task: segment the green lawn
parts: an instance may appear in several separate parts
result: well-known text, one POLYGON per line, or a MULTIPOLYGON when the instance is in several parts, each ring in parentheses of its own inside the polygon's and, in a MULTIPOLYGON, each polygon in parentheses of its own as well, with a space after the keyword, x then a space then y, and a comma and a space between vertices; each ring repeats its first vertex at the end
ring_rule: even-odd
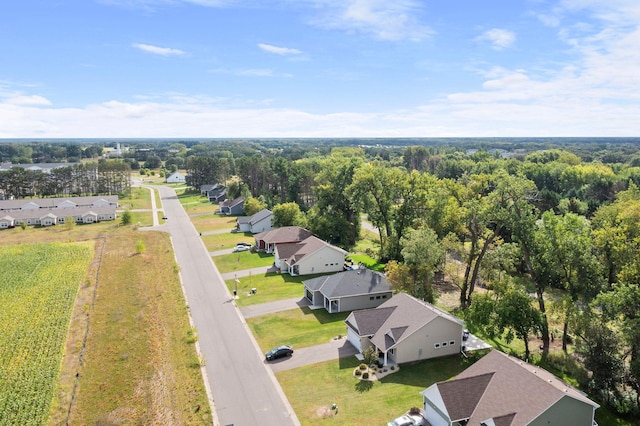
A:
POLYGON ((278 379, 301 424, 307 425, 382 425, 405 412, 412 407, 422 407, 422 399, 420 392, 436 382, 446 380, 460 373, 469 365, 469 361, 457 356, 452 356, 403 365, 397 372, 390 374, 375 382, 367 382, 358 380, 353 377, 353 370, 359 364, 355 357, 350 357, 276 373, 278 379), (331 414, 327 417, 322 417, 322 409, 334 403, 338 405, 338 415, 331 414))
MULTIPOLYGON (((323 274, 317 274, 301 276, 290 276, 289 274, 267 273, 268 274, 239 277, 238 292, 239 297, 236 301, 238 306, 245 306, 269 302, 284 299, 304 296, 304 290, 302 281, 314 278, 323 274), (256 288, 258 292, 254 295, 248 296, 248 294, 252 288, 256 288)), ((227 286, 232 293, 236 286, 234 278, 226 281, 227 286)))
MULTIPOLYGON (((212 214, 207 214, 191 216, 190 219, 196 229, 200 232, 216 231, 217 230, 228 229, 230 235, 232 229, 236 228, 236 217, 230 216, 219 215, 211 213, 212 214)), ((252 234, 248 233, 246 234, 242 233, 236 234, 235 233, 231 235, 240 235, 242 236, 247 235, 252 237, 252 234)), ((217 235, 206 236, 215 242, 216 236, 217 235)), ((252 242, 253 238, 251 238, 252 242)))
POLYGON ((312 346, 326 343, 338 335, 344 336, 346 332, 346 326, 344 322, 349 313, 330 314, 324 309, 318 309, 312 310, 307 307, 303 307, 248 319, 247 322, 253 333, 260 347, 264 352, 280 344, 287 344, 297 348, 312 346))
MULTIPOLYGON (((274 261, 274 256, 263 252, 258 252, 254 253, 250 251, 246 251, 244 252, 239 252, 213 257, 214 262, 216 266, 221 273, 225 273, 254 268, 268 266, 272 265, 274 261)), ((237 241, 243 241, 240 237, 237 241)))
POLYGON ((350 259, 356 264, 361 263, 365 265, 369 269, 380 272, 384 271, 386 264, 380 263, 376 260, 365 254, 349 254, 348 257, 350 259))
POLYGON ((131 189, 131 197, 125 198, 119 198, 118 202, 121 209, 151 209, 150 191, 146 188, 140 188, 136 187, 131 189))

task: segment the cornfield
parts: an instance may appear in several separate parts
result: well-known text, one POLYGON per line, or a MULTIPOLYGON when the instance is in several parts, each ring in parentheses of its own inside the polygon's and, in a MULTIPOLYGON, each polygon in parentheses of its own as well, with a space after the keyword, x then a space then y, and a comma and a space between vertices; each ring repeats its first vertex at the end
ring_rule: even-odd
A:
POLYGON ((45 423, 58 381, 61 363, 73 305, 78 288, 87 271, 93 250, 87 245, 65 244, 33 244, 14 246, 0 247, 0 425, 40 425, 45 423))

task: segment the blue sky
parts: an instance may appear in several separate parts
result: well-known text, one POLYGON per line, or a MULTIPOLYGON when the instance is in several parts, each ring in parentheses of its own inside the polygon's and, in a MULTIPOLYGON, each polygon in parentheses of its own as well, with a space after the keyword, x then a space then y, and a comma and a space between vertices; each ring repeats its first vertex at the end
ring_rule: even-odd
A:
POLYGON ((88 0, 17 0, 5 2, 0 10, 0 138, 169 137, 367 137, 550 136, 640 136, 640 0, 88 0))

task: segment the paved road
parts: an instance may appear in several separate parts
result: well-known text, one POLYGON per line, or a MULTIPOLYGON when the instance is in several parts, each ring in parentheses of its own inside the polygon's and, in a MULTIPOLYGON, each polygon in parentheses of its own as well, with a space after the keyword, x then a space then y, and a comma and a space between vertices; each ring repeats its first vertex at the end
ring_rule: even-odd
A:
POLYGON ((263 356, 242 318, 198 234, 178 200, 173 189, 158 186, 164 210, 168 217, 167 223, 154 228, 170 233, 183 284, 193 320, 198 331, 200 348, 206 360, 207 379, 211 389, 217 416, 221 425, 247 426, 262 425, 300 425, 271 370, 263 361, 263 356))

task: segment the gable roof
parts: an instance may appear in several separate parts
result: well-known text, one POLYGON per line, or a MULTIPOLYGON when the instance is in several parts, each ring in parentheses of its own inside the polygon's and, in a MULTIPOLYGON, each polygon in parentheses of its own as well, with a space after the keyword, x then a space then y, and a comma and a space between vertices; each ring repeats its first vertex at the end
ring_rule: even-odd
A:
POLYGON ((442 318, 460 325, 461 327, 465 324, 454 316, 426 302, 417 299, 405 293, 401 292, 375 308, 352 312, 346 321, 353 328, 358 331, 360 336, 373 335, 370 340, 374 345, 383 350, 387 350, 396 345, 405 338, 437 318, 442 318))
POLYGON ((495 425, 506 425, 515 426, 528 424, 561 399, 569 397, 597 408, 599 405, 590 400, 583 394, 565 383, 555 376, 543 369, 507 355, 495 349, 450 381, 437 383, 421 393, 426 397, 430 394, 429 390, 437 390, 452 421, 469 419, 468 424, 486 424, 491 419, 495 425))
POLYGON ((254 239, 265 241, 266 244, 299 242, 307 238, 312 235, 311 232, 303 228, 296 226, 286 226, 256 234, 254 239))
POLYGON ((228 200, 223 201, 220 205, 221 207, 223 206, 231 208, 236 206, 237 205, 242 203, 245 201, 244 197, 240 196, 242 197, 238 197, 233 200, 230 201, 228 200))
POLYGON ((299 262, 310 255, 324 247, 328 247, 346 254, 346 251, 332 245, 312 235, 302 241, 295 243, 288 243, 278 244, 276 247, 279 259, 285 259, 288 264, 292 265, 299 262))
POLYGON ((272 216, 272 212, 268 209, 264 209, 260 211, 249 217, 249 223, 252 225, 257 223, 272 216))
POLYGON ((365 268, 363 269, 351 270, 329 275, 319 277, 304 281, 303 284, 309 289, 313 291, 320 291, 325 297, 330 298, 386 292, 391 291, 391 287, 384 275, 365 268))

